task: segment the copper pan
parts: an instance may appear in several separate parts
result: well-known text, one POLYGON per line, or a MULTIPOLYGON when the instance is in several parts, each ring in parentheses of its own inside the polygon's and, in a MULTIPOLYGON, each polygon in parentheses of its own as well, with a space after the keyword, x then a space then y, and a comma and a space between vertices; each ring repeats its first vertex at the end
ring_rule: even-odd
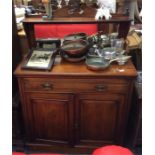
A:
POLYGON ((84 40, 75 40, 71 41, 68 41, 62 44, 64 45, 61 46, 61 50, 69 56, 72 57, 78 57, 82 56, 86 54, 88 50, 88 42, 84 40))

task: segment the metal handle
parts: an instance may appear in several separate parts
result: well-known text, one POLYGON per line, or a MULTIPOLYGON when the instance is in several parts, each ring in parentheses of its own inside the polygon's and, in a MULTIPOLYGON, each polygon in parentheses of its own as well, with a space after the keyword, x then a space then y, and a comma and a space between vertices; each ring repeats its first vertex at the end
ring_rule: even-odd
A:
POLYGON ((95 89, 100 92, 103 91, 104 91, 108 88, 106 86, 102 84, 99 84, 95 86, 95 89))
POLYGON ((45 83, 41 85, 44 89, 51 89, 49 90, 53 89, 53 84, 49 83, 45 83))

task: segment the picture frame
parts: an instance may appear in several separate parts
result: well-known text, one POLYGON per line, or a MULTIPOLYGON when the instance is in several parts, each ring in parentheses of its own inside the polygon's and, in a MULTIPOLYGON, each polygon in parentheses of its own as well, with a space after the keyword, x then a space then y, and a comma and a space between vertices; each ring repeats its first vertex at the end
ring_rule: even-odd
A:
POLYGON ((41 70, 46 70, 50 71, 52 68, 54 64, 55 57, 57 53, 57 50, 55 49, 43 49, 37 48, 39 49, 35 48, 37 49, 31 49, 29 53, 26 58, 22 67, 22 69, 26 69, 41 70))

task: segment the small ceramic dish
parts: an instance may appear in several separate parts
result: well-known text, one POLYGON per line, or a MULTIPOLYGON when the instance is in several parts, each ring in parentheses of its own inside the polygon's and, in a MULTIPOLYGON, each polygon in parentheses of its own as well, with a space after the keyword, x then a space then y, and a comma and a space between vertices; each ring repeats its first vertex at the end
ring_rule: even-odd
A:
POLYGON ((116 58, 118 59, 115 61, 117 61, 119 65, 124 65, 131 57, 132 56, 128 56, 122 55, 116 58))

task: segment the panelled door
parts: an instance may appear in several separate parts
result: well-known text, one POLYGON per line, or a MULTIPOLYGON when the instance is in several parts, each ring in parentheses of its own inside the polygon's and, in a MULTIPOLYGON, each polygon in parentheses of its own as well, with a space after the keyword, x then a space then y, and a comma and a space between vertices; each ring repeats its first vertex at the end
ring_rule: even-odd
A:
POLYGON ((73 94, 53 93, 35 93, 30 92, 32 93, 27 93, 26 102, 26 117, 28 118, 26 123, 27 137, 28 135, 30 141, 32 142, 34 141, 40 143, 38 142, 45 143, 50 143, 64 145, 72 145, 73 143, 73 122, 74 118, 73 113, 73 100, 74 96, 73 94))
POLYGON ((82 145, 87 147, 98 146, 102 146, 105 144, 121 144, 123 139, 124 129, 124 124, 123 124, 125 117, 124 105, 125 101, 125 95, 119 94, 108 94, 94 93, 90 93, 88 94, 80 94, 78 97, 76 113, 76 122, 77 120, 76 130, 77 134, 76 139, 76 145, 82 145))

